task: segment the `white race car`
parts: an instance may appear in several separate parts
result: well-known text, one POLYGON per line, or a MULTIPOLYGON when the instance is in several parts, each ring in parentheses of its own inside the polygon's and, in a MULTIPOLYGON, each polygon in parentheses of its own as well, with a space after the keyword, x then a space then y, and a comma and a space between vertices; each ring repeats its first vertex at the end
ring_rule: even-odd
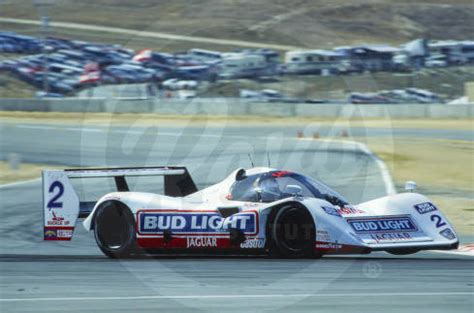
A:
POLYGON ((393 254, 407 254, 428 249, 457 249, 459 241, 454 229, 436 206, 425 196, 411 192, 387 196, 352 206, 341 196, 319 181, 297 173, 266 168, 238 169, 221 182, 199 191, 185 167, 151 167, 143 168, 89 169, 43 171, 44 223, 44 240, 71 240, 77 220, 85 217, 83 224, 86 229, 94 232, 98 247, 109 257, 119 258, 141 253, 190 253, 199 252, 209 254, 229 253, 236 254, 264 254, 287 257, 319 257, 326 254, 364 254, 373 251, 386 251, 393 254), (109 177, 114 179, 117 192, 108 193, 96 202, 81 202, 71 183, 71 179, 109 177), (164 195, 130 191, 126 177, 164 175, 164 195))

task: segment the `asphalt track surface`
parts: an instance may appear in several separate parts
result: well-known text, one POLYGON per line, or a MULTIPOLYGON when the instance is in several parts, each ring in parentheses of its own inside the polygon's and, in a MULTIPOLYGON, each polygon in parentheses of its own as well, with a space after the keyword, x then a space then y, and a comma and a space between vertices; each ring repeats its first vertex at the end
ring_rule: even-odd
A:
MULTIPOLYGON (((0 187, 0 234, 1 238, 0 259, 1 280, 0 287, 0 312, 128 312, 132 311, 201 312, 401 312, 472 312, 474 308, 473 291, 474 282, 472 258, 466 256, 426 252, 404 257, 396 257, 383 253, 352 257, 326 257, 320 260, 283 260, 262 258, 234 257, 219 258, 182 256, 123 260, 110 260, 101 255, 92 236, 78 225, 73 241, 66 243, 43 243, 40 180, 0 187)), ((13 152, 20 153, 24 161, 79 166, 134 166, 180 164, 187 165, 199 186, 203 187, 218 181, 237 166, 249 167, 248 153, 252 153, 255 165, 266 165, 268 151, 273 166, 302 172, 322 179, 355 203, 386 194, 379 167, 369 156, 342 143, 294 139, 294 129, 217 127, 180 126, 152 127, 113 127, 107 128, 77 125, 52 126, 35 124, 15 125, 5 123, 0 126, 1 160, 13 152)), ((96 196, 112 187, 108 182, 93 181, 76 186, 83 196, 96 196)), ((138 180, 136 188, 161 189, 160 185, 138 180)))

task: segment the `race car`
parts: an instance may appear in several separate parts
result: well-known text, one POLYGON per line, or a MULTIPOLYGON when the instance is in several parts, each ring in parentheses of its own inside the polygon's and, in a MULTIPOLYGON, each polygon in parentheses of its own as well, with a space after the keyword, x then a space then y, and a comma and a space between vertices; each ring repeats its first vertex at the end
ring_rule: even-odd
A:
POLYGON ((123 258, 138 254, 159 253, 202 253, 218 255, 222 253, 255 255, 262 254, 278 257, 320 257, 327 254, 365 254, 375 251, 384 251, 394 254, 408 254, 429 249, 457 249, 459 242, 455 230, 438 208, 425 196, 412 192, 391 195, 355 205, 318 180, 294 172, 267 168, 237 169, 221 182, 199 191, 185 166, 164 167, 48 170, 43 171, 44 227, 44 240, 71 240, 78 218, 84 218, 83 227, 94 234, 97 245, 104 254, 112 258, 123 258), (75 179, 96 178, 113 178, 116 190, 93 202, 80 201, 71 181, 75 179), (135 176, 164 176, 164 194, 130 191, 128 179, 135 176))

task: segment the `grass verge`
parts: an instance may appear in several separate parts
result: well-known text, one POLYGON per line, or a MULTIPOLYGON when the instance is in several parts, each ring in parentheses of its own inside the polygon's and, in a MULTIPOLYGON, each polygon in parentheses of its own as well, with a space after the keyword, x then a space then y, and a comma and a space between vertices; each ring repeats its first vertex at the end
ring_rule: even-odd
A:
POLYGON ((10 75, 0 73, 0 98, 34 98, 36 91, 36 89, 30 85, 26 83, 21 81, 10 75))
POLYGON ((470 235, 474 234, 474 196, 472 190, 474 190, 474 144, 468 141, 452 140, 401 138, 393 138, 391 144, 388 144, 386 139, 371 139, 368 143, 369 148, 383 159, 389 168, 397 186, 403 187, 405 181, 410 180, 417 181, 419 188, 419 192, 425 194, 437 204, 455 226, 458 232, 470 235))
POLYGON ((21 181, 39 178, 41 177, 41 170, 45 168, 51 169, 60 168, 49 165, 39 164, 21 163, 19 169, 15 170, 11 169, 9 164, 5 161, 0 161, 0 184, 4 184, 21 181))

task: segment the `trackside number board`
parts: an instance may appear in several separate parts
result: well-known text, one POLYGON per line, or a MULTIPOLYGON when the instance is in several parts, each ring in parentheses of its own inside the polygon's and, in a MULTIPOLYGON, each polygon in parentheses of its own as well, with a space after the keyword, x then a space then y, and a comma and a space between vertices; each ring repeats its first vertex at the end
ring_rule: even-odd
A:
POLYGON ((377 244, 401 242, 414 241, 424 241, 429 240, 421 230, 417 226, 410 216, 391 216, 389 217, 373 217, 348 219, 347 222, 358 236, 361 237, 364 242, 377 244))
POLYGON ((162 234, 166 230, 170 230, 173 234, 190 235, 214 235, 226 233, 231 229, 236 229, 240 230, 247 235, 254 235, 258 233, 258 217, 256 212, 244 212, 225 218, 221 216, 218 212, 209 212, 187 211, 180 212, 172 211, 140 211, 137 213, 138 231, 139 235, 157 235, 162 234))

